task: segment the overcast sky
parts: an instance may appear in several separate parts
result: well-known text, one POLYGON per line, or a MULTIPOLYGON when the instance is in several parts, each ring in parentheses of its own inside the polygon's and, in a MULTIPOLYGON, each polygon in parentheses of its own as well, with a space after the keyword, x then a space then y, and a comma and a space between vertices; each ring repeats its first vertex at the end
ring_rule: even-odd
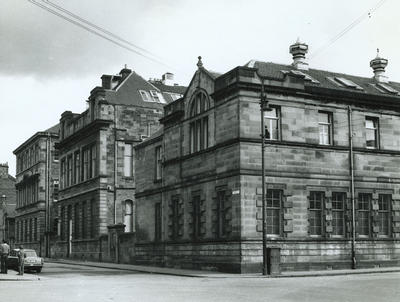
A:
POLYGON ((329 41, 354 22, 358 24, 325 50, 309 60, 310 67, 371 77, 372 71, 369 66, 369 61, 376 56, 376 48, 380 47, 380 55, 390 60, 386 71, 390 80, 400 82, 400 26, 399 17, 400 1, 387 0, 376 11, 372 10, 381 0, 281 0, 205 0, 201 1, 187 0, 84 0, 52 1, 91 22, 161 57, 164 64, 154 62, 111 43, 34 5, 27 0, 0 0, 0 80, 2 91, 0 98, 1 111, 0 126, 0 162, 9 162, 10 174, 15 175, 15 157, 11 152, 36 132, 44 130, 57 123, 63 111, 83 112, 91 89, 100 84, 101 74, 117 74, 125 64, 145 78, 160 78, 163 73, 169 71, 174 73, 176 82, 187 86, 196 68, 197 56, 202 55, 205 68, 215 71, 225 72, 252 59, 288 64, 293 60, 287 49, 298 37, 309 45, 310 55, 316 50, 329 45, 329 41), (369 16, 359 19, 364 14, 369 12, 369 16))

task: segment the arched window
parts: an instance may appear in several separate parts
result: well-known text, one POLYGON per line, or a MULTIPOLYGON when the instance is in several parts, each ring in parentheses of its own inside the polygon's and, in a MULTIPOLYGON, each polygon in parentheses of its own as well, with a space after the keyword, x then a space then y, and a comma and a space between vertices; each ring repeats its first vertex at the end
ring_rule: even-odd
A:
POLYGON ((133 232, 133 202, 130 200, 126 200, 125 203, 125 213, 124 220, 125 228, 125 232, 133 232))
POLYGON ((190 112, 190 117, 197 117, 190 122, 190 152, 193 153, 208 148, 209 142, 208 116, 204 113, 209 109, 209 103, 207 95, 203 92, 198 92, 193 98, 191 103, 190 112))

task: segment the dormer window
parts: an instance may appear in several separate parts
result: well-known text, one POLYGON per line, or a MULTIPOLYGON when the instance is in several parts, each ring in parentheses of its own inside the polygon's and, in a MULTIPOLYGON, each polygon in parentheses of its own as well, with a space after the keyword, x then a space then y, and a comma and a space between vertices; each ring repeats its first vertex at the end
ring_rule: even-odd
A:
POLYGON ((171 97, 173 101, 174 101, 182 97, 183 96, 182 94, 172 93, 168 93, 171 97))
POLYGON ((383 93, 387 93, 396 95, 400 94, 398 93, 400 92, 390 86, 386 84, 382 83, 377 83, 374 85, 372 84, 376 89, 383 93))
MULTIPOLYGON (((289 74, 290 73, 293 76, 297 77, 302 78, 306 81, 309 81, 315 84, 319 84, 320 82, 307 74, 301 71, 297 70, 290 70, 289 74)), ((281 72, 288 73, 287 71, 283 71, 281 72)))
POLYGON ((139 92, 143 100, 143 101, 150 102, 151 100, 150 101, 150 96, 148 92, 143 90, 139 90, 139 92))
POLYGON ((190 152, 192 153, 203 150, 208 148, 209 142, 208 115, 207 117, 206 113, 209 108, 209 103, 208 96, 203 92, 199 92, 193 97, 191 102, 189 114, 190 118, 194 118, 190 123, 190 152))
POLYGON ((339 86, 345 88, 355 89, 359 90, 363 90, 363 88, 357 84, 350 80, 343 77, 328 77, 329 80, 339 86))
POLYGON ((161 103, 165 104, 166 102, 163 97, 161 93, 155 90, 146 91, 144 90, 139 90, 139 92, 141 96, 143 101, 148 102, 152 102, 161 103))
POLYGON ((153 90, 150 90, 150 92, 154 102, 160 102, 160 99, 158 94, 157 91, 153 90))

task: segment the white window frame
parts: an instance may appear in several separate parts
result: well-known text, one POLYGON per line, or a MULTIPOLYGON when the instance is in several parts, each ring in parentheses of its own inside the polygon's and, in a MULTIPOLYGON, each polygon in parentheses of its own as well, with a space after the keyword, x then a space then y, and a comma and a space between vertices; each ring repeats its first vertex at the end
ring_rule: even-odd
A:
POLYGON ((320 111, 319 110, 318 115, 326 115, 328 118, 328 122, 324 122, 318 121, 319 129, 319 144, 324 145, 332 145, 332 124, 333 116, 331 112, 324 111, 320 111), (321 131, 325 129, 326 129, 326 125, 327 127, 327 131, 321 131), (326 137, 328 142, 326 144, 326 137))

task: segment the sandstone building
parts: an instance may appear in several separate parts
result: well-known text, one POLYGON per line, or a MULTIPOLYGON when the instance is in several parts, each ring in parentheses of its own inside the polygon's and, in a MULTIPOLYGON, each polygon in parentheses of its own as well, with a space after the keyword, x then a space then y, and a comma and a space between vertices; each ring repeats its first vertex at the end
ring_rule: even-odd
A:
POLYGON ((69 111, 63 113, 60 120, 60 140, 57 146, 60 158, 60 187, 56 219, 58 226, 57 236, 53 238, 52 256, 115 261, 118 254, 118 243, 120 239, 116 235, 121 232, 125 232, 127 240, 133 240, 136 226, 135 173, 134 146, 147 138, 159 129, 159 120, 163 114, 163 106, 182 96, 185 87, 171 85, 172 74, 166 73, 161 80, 147 81, 130 69, 124 68, 118 75, 102 75, 102 87, 96 87, 91 91, 88 101, 88 109, 80 114, 76 114, 69 111))
POLYGON ((134 262, 159 265, 212 269, 235 272, 260 272, 262 267, 262 218, 261 119, 264 118, 265 156, 266 243, 268 248, 273 247, 280 249, 280 270, 329 269, 400 265, 400 84, 389 81, 385 75, 386 60, 378 56, 370 62, 375 76, 367 78, 309 68, 305 58, 308 48, 306 44, 298 42, 289 48, 294 62, 289 65, 253 61, 220 75, 207 71, 199 58, 198 67, 183 97, 165 106, 161 131, 136 147, 136 237, 134 262), (263 104, 264 111, 261 115, 260 102, 264 86, 268 106, 263 104))
POLYGON ((0 242, 4 239, 8 241, 11 245, 15 242, 14 230, 15 213, 16 201, 15 182, 15 178, 9 174, 8 169, 8 163, 0 164, 0 242))
POLYGON ((49 256, 50 239, 50 235, 54 230, 50 213, 53 209, 53 203, 58 200, 59 170, 58 154, 54 147, 58 139, 59 125, 57 124, 49 129, 36 133, 17 148, 14 152, 16 159, 16 182, 15 187, 17 196, 16 203, 15 232, 15 240, 17 245, 23 244, 25 248, 30 248, 34 249, 42 256, 49 256))

